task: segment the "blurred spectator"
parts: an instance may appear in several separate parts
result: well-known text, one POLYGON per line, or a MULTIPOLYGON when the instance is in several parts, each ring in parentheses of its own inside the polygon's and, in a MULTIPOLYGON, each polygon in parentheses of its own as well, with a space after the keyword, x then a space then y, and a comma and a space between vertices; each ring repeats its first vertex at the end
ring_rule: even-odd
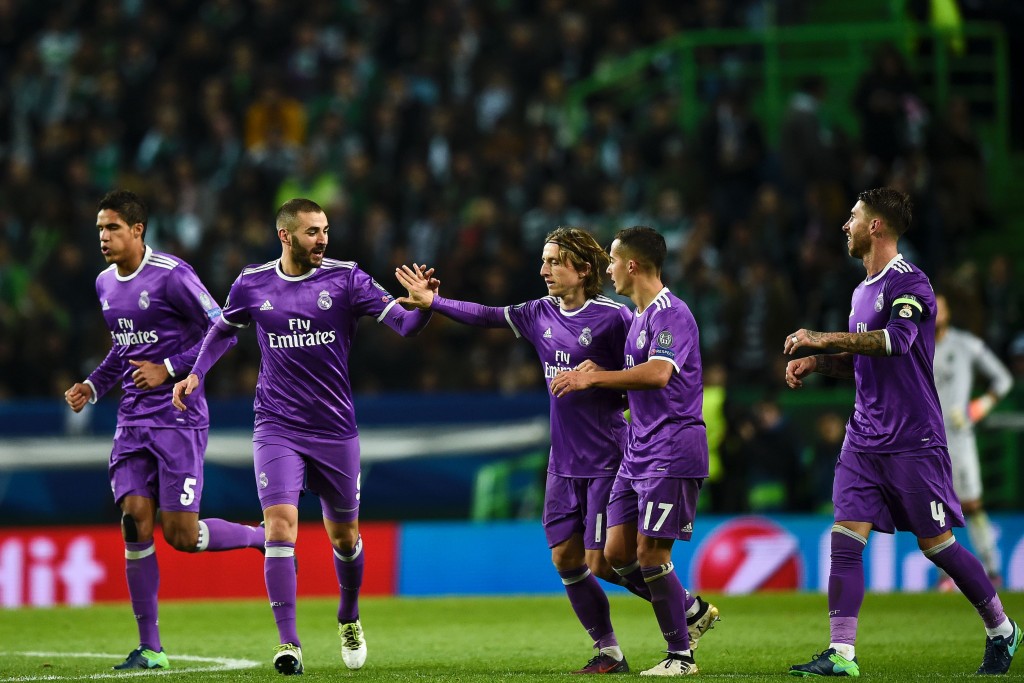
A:
POLYGON ((870 69, 862 76, 855 92, 853 104, 860 117, 862 142, 868 154, 879 160, 886 167, 890 167, 897 156, 907 151, 913 143, 920 142, 916 129, 922 125, 923 106, 916 93, 917 85, 902 55, 896 47, 890 44, 883 44, 875 52, 870 69))

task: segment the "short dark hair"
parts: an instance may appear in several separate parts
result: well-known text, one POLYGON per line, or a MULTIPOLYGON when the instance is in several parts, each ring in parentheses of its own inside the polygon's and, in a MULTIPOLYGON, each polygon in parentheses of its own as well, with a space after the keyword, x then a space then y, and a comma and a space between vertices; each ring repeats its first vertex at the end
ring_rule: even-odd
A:
POLYGON ((144 201, 132 191, 126 190, 112 190, 102 197, 98 204, 97 211, 110 210, 115 212, 130 226, 137 224, 143 224, 143 236, 145 236, 146 228, 148 221, 148 208, 144 201))
POLYGON ((579 272, 589 265, 589 272, 583 277, 584 293, 587 298, 594 298, 602 291, 603 277, 609 263, 608 255, 591 233, 580 227, 558 227, 546 236, 545 243, 553 243, 559 246, 559 259, 562 264, 570 265, 579 272))
POLYGON ((284 228, 293 233, 297 223, 297 215, 300 213, 325 213, 321 207, 315 202, 311 200, 303 198, 294 198, 285 202, 278 210, 275 217, 275 224, 278 229, 284 228))
POLYGON ((912 201, 908 195, 891 187, 883 187, 864 191, 858 195, 858 199, 864 204, 868 213, 876 217, 880 217, 892 231, 897 238, 901 236, 910 228, 912 221, 912 201))
POLYGON ((613 238, 619 241, 621 247, 635 260, 647 267, 652 267, 659 276, 667 253, 667 247, 664 237, 650 226, 634 226, 619 230, 613 238))

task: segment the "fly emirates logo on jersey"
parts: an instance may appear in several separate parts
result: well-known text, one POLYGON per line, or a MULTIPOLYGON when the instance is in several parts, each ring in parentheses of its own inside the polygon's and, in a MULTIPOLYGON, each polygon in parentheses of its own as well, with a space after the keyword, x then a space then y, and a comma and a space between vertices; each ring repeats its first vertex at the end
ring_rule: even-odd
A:
POLYGON ((154 330, 135 330, 134 321, 130 318, 118 318, 118 328, 110 331, 114 345, 129 346, 148 344, 153 344, 159 342, 159 335, 154 330))
POLYGON ((270 348, 275 349, 282 349, 301 348, 333 344, 336 340, 336 332, 332 330, 311 330, 311 320, 298 318, 289 318, 288 323, 289 333, 279 334, 272 332, 267 332, 267 337, 270 348))
POLYGON ((544 374, 546 379, 552 379, 561 372, 565 371, 569 371, 573 369, 571 365, 570 355, 567 351, 555 350, 555 363, 551 364, 546 361, 544 363, 544 374))

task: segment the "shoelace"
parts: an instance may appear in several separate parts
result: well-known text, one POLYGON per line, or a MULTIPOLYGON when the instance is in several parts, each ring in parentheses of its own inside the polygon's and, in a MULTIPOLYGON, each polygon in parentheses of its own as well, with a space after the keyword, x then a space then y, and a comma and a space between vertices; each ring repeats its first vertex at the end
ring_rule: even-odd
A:
POLYGON ((297 650, 296 646, 292 644, 280 644, 275 647, 275 652, 280 653, 287 650, 297 650))
POLYGON ((360 637, 359 626, 355 624, 351 624, 342 629, 342 635, 345 647, 352 649, 357 649, 360 645, 360 637))

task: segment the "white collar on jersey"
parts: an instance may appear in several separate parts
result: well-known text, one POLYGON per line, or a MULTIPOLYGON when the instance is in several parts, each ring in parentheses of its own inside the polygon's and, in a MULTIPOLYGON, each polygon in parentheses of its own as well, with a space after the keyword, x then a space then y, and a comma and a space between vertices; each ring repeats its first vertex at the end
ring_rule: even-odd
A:
POLYGON ((279 258, 276 263, 275 270, 278 276, 282 279, 288 281, 301 281, 310 277, 319 269, 315 267, 303 274, 298 276, 290 276, 284 273, 281 267, 281 261, 279 258))
POLYGON ((147 264, 153 252, 152 248, 146 244, 144 257, 135 271, 126 276, 120 276, 117 270, 116 263, 114 266, 114 275, 118 281, 125 282, 132 280, 140 273, 147 264))
POLYGON ((864 280, 864 284, 872 284, 882 277, 896 262, 903 260, 903 257, 901 253, 897 253, 876 276, 864 280))

